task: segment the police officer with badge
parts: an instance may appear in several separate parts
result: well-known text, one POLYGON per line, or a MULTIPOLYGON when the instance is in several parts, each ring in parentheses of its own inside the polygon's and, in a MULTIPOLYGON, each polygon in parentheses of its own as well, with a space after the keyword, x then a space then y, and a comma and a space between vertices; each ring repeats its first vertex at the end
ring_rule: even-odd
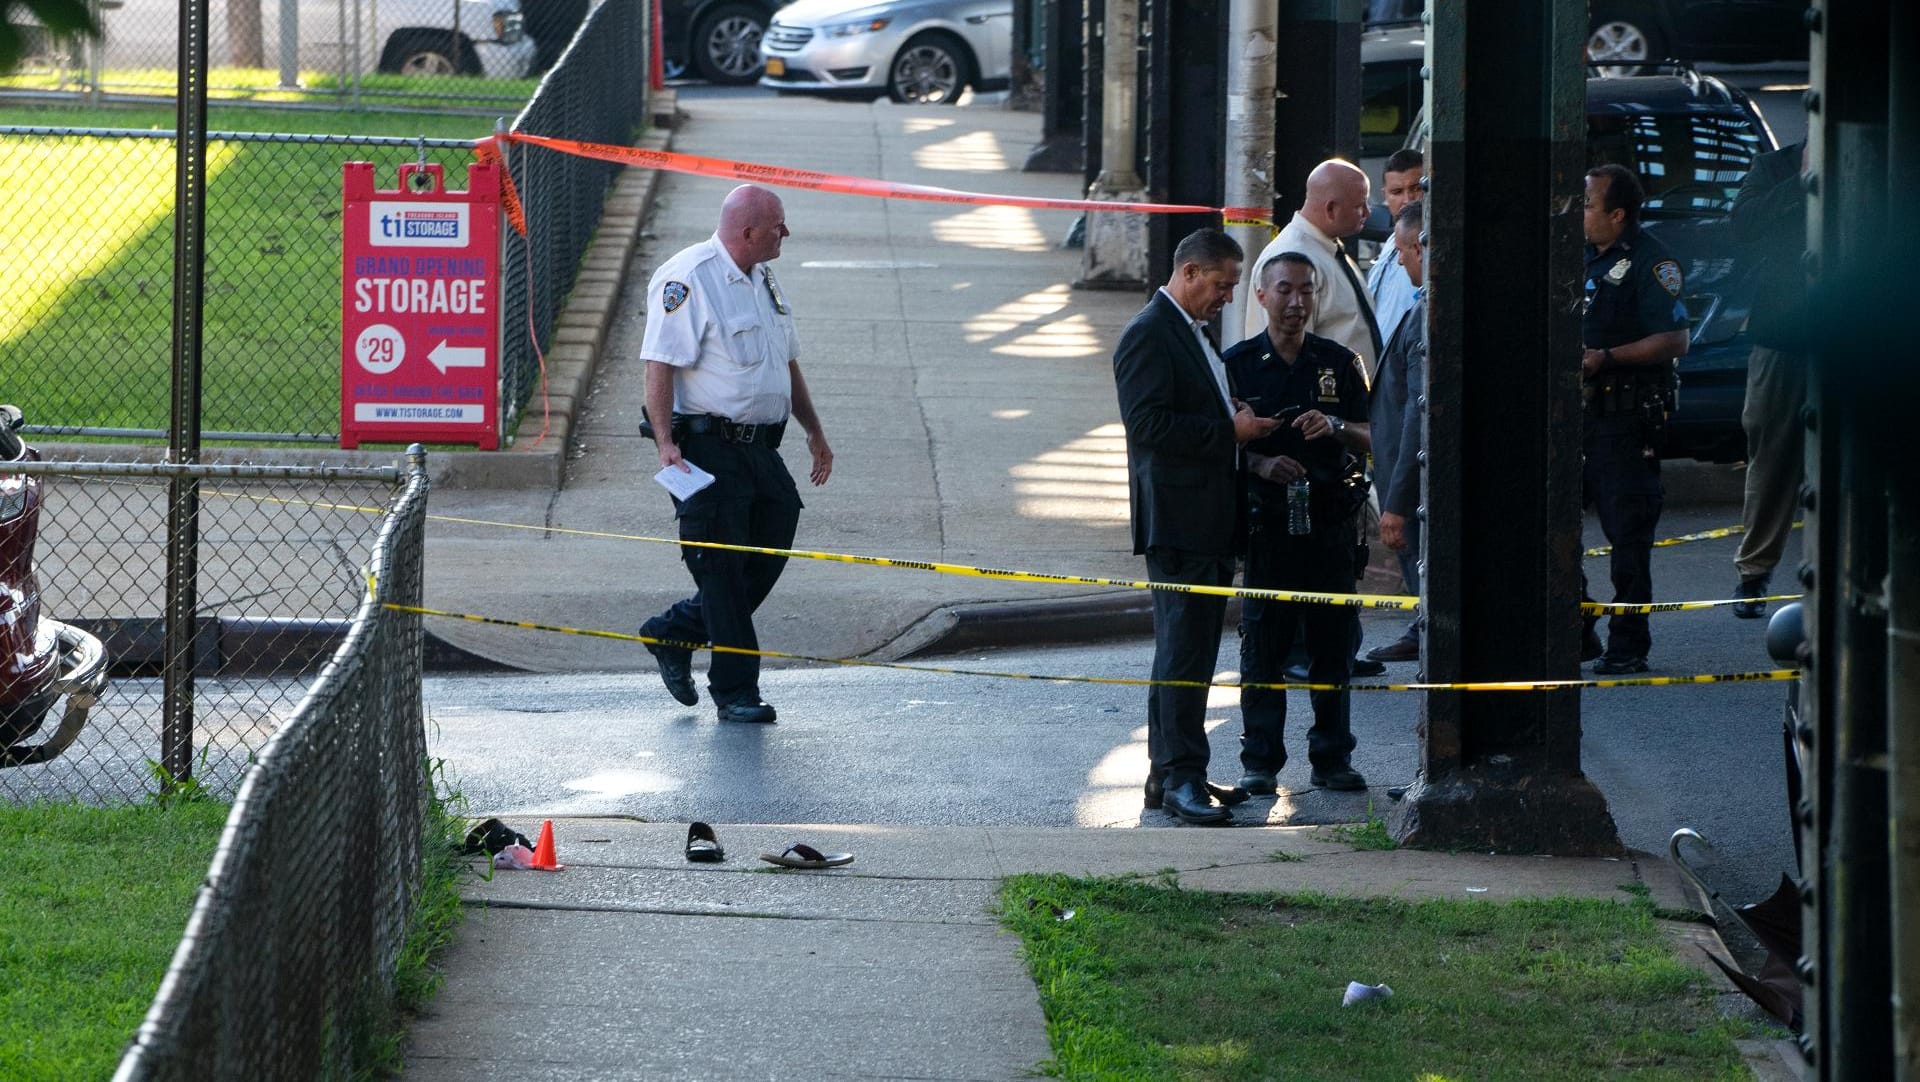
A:
MULTIPOLYGON (((662 467, 687 472, 689 463, 714 476, 709 485, 674 501, 681 540, 786 549, 793 543, 802 502, 778 450, 790 417, 806 432, 812 484, 823 485, 834 462, 796 358, 799 344, 791 311, 767 264, 779 256, 787 230, 781 200, 765 188, 743 184, 725 197, 716 234, 679 252, 657 268, 647 287, 647 323, 642 344, 648 425, 662 467)), ((752 615, 772 590, 787 560, 783 557, 698 548, 682 548, 697 592, 641 626, 640 634, 656 639, 758 650, 752 615)), ((709 664, 709 692, 722 721, 773 723, 777 711, 760 697, 758 656, 716 651, 709 664)), ((697 703, 689 647, 648 644, 668 691, 683 705, 697 703)))
MULTIPOLYGON (((1369 449, 1368 387, 1362 360, 1352 349, 1306 331, 1314 307, 1317 267, 1306 254, 1287 250, 1272 257, 1256 271, 1254 298, 1268 316, 1267 330, 1232 347, 1224 356, 1234 393, 1258 414, 1283 420, 1274 433, 1246 443, 1249 534, 1244 580, 1246 587, 1333 593, 1351 593, 1360 543, 1356 514, 1368 497, 1361 457, 1369 449)), ((1242 678, 1249 683, 1281 683, 1287 654, 1297 636, 1304 636, 1311 683, 1344 684, 1351 678, 1352 614, 1340 606, 1247 599, 1242 600, 1241 646, 1242 678)), ((1273 794, 1287 757, 1284 741, 1286 691, 1243 687, 1241 692, 1243 789, 1252 794, 1273 794)), ((1313 785, 1340 790, 1365 789, 1365 779, 1351 767, 1352 737, 1348 691, 1310 691, 1314 720, 1306 741, 1313 785)))
MULTIPOLYGON (((1651 549, 1664 500, 1659 454, 1677 386, 1676 361, 1687 352, 1689 341, 1682 268, 1662 244, 1639 227, 1643 190, 1634 171, 1609 163, 1586 173, 1584 213, 1586 282, 1583 324, 1584 500, 1595 508, 1610 546, 1614 602, 1651 603, 1651 549)), ((1593 671, 1601 676, 1646 672, 1651 639, 1647 615, 1612 615, 1604 648, 1593 631, 1598 617, 1587 617, 1583 659, 1600 658, 1593 671)))

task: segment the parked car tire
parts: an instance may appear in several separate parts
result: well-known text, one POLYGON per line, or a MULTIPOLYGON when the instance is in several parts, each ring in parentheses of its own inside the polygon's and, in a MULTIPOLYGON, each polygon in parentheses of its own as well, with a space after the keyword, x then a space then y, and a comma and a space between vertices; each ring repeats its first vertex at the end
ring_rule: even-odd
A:
POLYGON ((389 73, 444 76, 481 74, 479 59, 468 39, 445 31, 411 30, 397 32, 390 38, 382 54, 380 70, 389 73))
POLYGON ((705 13, 694 28, 689 50, 692 67, 704 79, 714 84, 741 85, 755 82, 761 75, 763 64, 760 53, 760 44, 767 22, 765 14, 753 6, 737 3, 722 3, 705 13))
POLYGON ((972 58, 965 44, 949 34, 932 30, 909 39, 890 63, 887 86, 888 93, 894 102, 906 104, 953 104, 973 78, 972 58))
POLYGON ((1590 23, 1590 34, 1587 45, 1588 62, 1600 65, 1627 65, 1657 62, 1668 57, 1669 45, 1648 11, 1636 5, 1615 3, 1596 4, 1590 23))

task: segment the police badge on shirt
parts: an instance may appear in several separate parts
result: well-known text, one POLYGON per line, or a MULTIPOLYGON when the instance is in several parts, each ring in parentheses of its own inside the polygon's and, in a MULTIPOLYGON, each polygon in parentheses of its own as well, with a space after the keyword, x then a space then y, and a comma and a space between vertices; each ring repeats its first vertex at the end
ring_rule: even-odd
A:
POLYGON ((1338 386, 1337 370, 1333 368, 1321 367, 1318 371, 1318 401, 1336 403, 1340 401, 1338 386))

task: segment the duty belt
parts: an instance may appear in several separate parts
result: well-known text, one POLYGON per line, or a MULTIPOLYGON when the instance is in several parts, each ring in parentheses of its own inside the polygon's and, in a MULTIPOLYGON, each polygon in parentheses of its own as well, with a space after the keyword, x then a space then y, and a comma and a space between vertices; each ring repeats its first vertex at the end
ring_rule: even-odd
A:
POLYGON ((676 431, 694 435, 714 435, 733 443, 762 446, 777 449, 783 437, 786 421, 757 424, 743 424, 715 415, 676 415, 672 417, 676 431))
POLYGON ((1633 368, 1623 367, 1603 368, 1583 384, 1583 397, 1587 414, 1593 417, 1608 417, 1643 413, 1650 408, 1664 408, 1671 411, 1675 382, 1671 362, 1667 364, 1633 368))

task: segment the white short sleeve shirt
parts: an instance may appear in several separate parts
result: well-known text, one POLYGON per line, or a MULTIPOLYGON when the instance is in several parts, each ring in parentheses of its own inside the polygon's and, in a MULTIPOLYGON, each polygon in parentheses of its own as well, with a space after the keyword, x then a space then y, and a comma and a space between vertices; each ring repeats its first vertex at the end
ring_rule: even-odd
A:
POLYGON ((680 251, 657 268, 647 286, 647 317, 640 358, 674 366, 674 412, 717 415, 746 425, 784 421, 791 411, 791 361, 798 359, 798 339, 790 308, 768 266, 759 263, 745 272, 737 267, 716 236, 680 251))

